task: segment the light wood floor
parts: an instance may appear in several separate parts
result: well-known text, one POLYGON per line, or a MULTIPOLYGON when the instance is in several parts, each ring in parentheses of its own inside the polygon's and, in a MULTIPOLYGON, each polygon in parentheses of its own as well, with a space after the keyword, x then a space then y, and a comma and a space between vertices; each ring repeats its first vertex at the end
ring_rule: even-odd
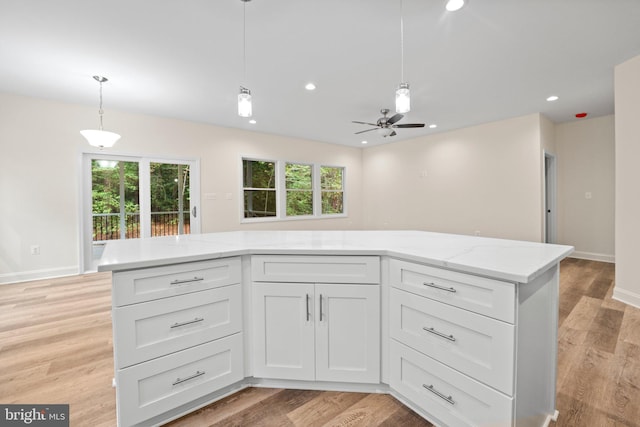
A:
MULTIPOLYGON (((115 392, 111 385, 113 370, 110 306, 110 275, 101 273, 74 277, 0 286, 0 403, 70 403, 71 426, 115 426, 115 392)), ((558 384, 558 408, 560 416, 556 426, 604 427, 609 426, 640 427, 640 310, 612 300, 614 269, 613 264, 567 259, 561 263, 561 279, 558 384)), ((402 426, 431 426, 391 397, 385 395, 250 388, 171 423, 172 427, 195 426, 402 426)))

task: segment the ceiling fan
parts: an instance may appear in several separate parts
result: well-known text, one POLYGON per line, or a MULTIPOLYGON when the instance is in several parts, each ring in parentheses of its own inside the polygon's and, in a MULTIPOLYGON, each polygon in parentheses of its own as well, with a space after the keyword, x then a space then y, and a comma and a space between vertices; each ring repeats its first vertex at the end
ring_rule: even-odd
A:
POLYGON ((405 116, 402 114, 398 113, 390 117, 386 117, 390 110, 388 109, 381 109, 380 111, 383 115, 383 117, 379 118, 375 124, 373 123, 358 121, 351 121, 354 123, 375 126, 374 128, 363 130, 364 131, 355 132, 355 134, 359 134, 371 131, 376 130, 384 137, 397 135, 396 134, 395 128, 413 128, 424 127, 425 123, 396 124, 399 121, 405 116))

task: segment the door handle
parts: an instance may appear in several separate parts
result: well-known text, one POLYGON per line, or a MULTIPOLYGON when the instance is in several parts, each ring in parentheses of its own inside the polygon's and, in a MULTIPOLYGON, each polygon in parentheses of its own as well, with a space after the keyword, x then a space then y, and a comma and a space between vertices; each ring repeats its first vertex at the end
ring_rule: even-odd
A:
POLYGON ((197 208, 195 205, 192 209, 192 214, 195 219, 197 216, 197 208))

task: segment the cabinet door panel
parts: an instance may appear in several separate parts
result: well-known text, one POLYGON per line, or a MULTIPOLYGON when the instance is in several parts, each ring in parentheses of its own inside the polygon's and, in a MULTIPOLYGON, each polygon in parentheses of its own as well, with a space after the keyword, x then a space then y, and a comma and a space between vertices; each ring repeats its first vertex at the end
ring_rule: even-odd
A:
POLYGON ((378 383, 380 378, 380 301, 379 286, 348 285, 342 284, 331 285, 327 284, 318 284, 315 289, 316 299, 316 346, 317 352, 316 379, 320 381, 330 381, 372 383, 378 383))
POLYGON ((314 380, 314 367, 315 363, 313 306, 314 290, 313 285, 307 284, 264 284, 253 285, 254 345, 254 376, 258 377, 303 380, 314 380))

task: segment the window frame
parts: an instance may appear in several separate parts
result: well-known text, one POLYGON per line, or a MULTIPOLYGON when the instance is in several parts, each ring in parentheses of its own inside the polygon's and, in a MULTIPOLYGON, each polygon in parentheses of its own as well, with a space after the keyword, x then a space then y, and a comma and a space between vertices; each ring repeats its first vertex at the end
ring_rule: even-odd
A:
POLYGON ((346 183, 347 167, 342 165, 338 165, 320 162, 296 161, 281 159, 276 159, 257 156, 252 156, 242 155, 240 158, 240 192, 239 203, 240 223, 272 222, 277 221, 287 221, 342 218, 348 217, 347 208, 347 198, 346 183), (246 189, 244 186, 244 161, 249 161, 272 162, 275 166, 276 215, 268 217, 245 217, 245 208, 244 193, 246 189), (286 164, 291 164, 311 166, 312 174, 312 187, 313 213, 309 215, 287 215, 286 164), (343 213, 322 214, 322 195, 323 191, 321 181, 321 167, 337 168, 342 170, 342 193, 343 213))

